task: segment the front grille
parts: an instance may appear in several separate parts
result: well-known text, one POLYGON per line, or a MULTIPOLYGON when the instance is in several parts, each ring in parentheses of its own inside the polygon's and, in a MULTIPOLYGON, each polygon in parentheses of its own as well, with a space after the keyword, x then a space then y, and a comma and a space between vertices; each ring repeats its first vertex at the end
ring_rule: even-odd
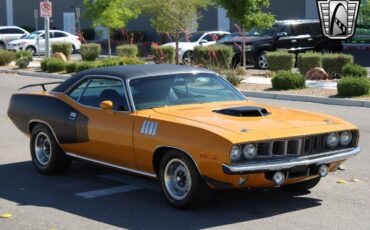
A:
MULTIPOLYGON (((262 157, 270 157, 293 156, 300 156, 311 155, 328 151, 333 150, 325 146, 325 141, 326 135, 318 135, 314 136, 282 140, 276 140, 269 142, 265 142, 257 143, 257 156, 262 157)), ((346 147, 354 147, 356 140, 356 132, 353 132, 353 137, 354 141, 351 145, 346 147)))

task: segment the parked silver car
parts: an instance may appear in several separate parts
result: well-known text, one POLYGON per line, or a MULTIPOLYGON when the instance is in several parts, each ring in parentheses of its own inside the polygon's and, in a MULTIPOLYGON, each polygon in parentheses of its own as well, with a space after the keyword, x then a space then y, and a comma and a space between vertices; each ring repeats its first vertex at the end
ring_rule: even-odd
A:
POLYGON ((21 38, 21 37, 29 34, 30 33, 20 27, 12 26, 0 26, 0 49, 6 49, 7 44, 11 41, 17 39, 21 38))

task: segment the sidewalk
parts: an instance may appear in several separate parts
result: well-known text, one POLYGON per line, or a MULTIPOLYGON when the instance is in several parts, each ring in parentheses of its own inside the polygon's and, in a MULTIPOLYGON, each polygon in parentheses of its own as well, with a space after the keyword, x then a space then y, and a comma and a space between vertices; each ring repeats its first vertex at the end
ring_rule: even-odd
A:
MULTIPOLYGON (((337 82, 335 81, 328 81, 310 80, 306 80, 306 87, 313 88, 332 89, 337 89, 337 82)), ((246 77, 244 81, 243 79, 243 83, 250 84, 257 84, 272 85, 271 80, 271 78, 261 77, 246 77)))

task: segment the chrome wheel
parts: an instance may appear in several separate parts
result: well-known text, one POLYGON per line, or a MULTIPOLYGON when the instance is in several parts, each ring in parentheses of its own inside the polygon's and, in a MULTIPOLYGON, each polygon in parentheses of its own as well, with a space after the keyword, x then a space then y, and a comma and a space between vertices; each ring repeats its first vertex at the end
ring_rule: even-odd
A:
POLYGON ((186 65, 191 65, 193 62, 194 56, 192 52, 189 51, 185 53, 183 57, 183 64, 186 65))
POLYGON ((35 139, 35 144, 34 146, 35 150, 35 154, 37 162, 42 166, 47 166, 50 161, 51 157, 51 143, 48 136, 43 132, 39 132, 41 133, 38 133, 35 139))
POLYGON ((261 69, 267 69, 268 67, 268 61, 266 55, 267 54, 261 54, 260 56, 259 54, 258 60, 258 64, 261 69))
POLYGON ((191 182, 191 178, 188 167, 187 166, 181 159, 175 158, 177 159, 173 159, 168 162, 165 168, 164 175, 164 180, 166 189, 171 197, 176 200, 183 200, 188 194, 192 185, 191 182))

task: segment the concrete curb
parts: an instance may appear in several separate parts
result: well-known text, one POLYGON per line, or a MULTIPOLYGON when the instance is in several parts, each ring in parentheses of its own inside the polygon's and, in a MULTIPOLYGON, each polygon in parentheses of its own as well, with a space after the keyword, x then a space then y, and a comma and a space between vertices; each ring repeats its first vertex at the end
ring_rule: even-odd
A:
POLYGON ((260 92, 242 91, 244 95, 248 97, 263 98, 268 99, 283 100, 294 101, 307 102, 324 104, 333 105, 348 106, 361 107, 370 108, 370 101, 364 101, 348 99, 334 98, 317 97, 311 96, 291 95, 287 94, 272 93, 260 92))
POLYGON ((14 70, 0 69, 0 73, 8 73, 17 74, 23 76, 38 77, 42 78, 57 79, 61 79, 65 80, 72 76, 70 75, 52 74, 48 73, 38 72, 32 72, 28 71, 14 70))

